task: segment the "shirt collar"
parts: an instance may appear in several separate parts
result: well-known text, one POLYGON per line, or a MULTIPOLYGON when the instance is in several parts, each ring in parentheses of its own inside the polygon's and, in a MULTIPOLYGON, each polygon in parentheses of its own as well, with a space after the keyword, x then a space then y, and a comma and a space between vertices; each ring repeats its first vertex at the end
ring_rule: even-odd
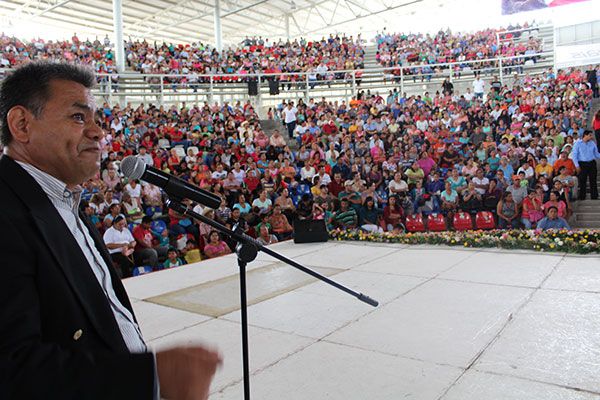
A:
POLYGON ((56 200, 68 203, 71 209, 75 210, 78 208, 82 192, 82 187, 78 185, 72 189, 68 189, 66 184, 60 180, 30 164, 20 161, 16 161, 20 166, 28 172, 41 187, 50 200, 56 200))

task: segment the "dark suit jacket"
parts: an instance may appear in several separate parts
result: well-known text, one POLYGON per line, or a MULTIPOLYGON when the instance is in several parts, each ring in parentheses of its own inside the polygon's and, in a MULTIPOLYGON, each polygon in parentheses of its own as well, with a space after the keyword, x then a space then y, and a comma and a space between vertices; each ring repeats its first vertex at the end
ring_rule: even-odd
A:
MULTIPOLYGON (((0 399, 153 399, 154 369, 152 353, 130 354, 123 339, 107 299, 84 255, 57 211, 35 180, 13 160, 4 155, 0 159, 0 399)), ((113 287, 122 304, 132 311, 128 297, 112 266, 109 255, 97 230, 89 230, 110 270, 113 287)))

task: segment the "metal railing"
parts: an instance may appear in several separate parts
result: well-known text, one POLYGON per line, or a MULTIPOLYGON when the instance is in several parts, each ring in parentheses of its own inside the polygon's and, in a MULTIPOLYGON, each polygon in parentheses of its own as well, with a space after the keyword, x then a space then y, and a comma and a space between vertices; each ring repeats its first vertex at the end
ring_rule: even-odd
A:
POLYGON ((516 73, 540 74, 549 68, 553 68, 553 52, 541 52, 534 54, 445 63, 408 65, 385 68, 375 68, 359 70, 345 70, 329 71, 322 77, 312 72, 278 73, 219 74, 150 74, 128 73, 120 74, 117 81, 113 81, 110 75, 98 74, 99 83, 93 94, 112 104, 115 100, 121 103, 132 102, 167 104, 179 103, 183 101, 198 103, 202 102, 250 100, 259 107, 274 105, 284 99, 303 98, 306 102, 311 98, 323 97, 347 100, 356 97, 360 90, 368 90, 375 91, 396 89, 411 94, 429 91, 433 93, 441 87, 441 82, 447 77, 461 92, 473 80, 476 73, 485 76, 496 76, 503 85, 507 76, 516 73), (269 81, 277 81, 279 94, 270 94, 269 81), (249 82, 255 82, 257 90, 256 96, 249 96, 248 91, 249 82))
MULTIPOLYGON (((189 103, 236 101, 250 101, 260 110, 264 107, 274 106, 285 99, 302 99, 307 102, 312 98, 325 97, 334 100, 349 100, 356 97, 360 90, 375 92, 397 89, 402 93, 413 94, 434 93, 441 89, 441 83, 446 77, 453 83, 456 90, 463 93, 478 73, 485 77, 496 76, 503 85, 508 76, 515 73, 522 74, 539 74, 554 66, 554 52, 548 51, 533 54, 434 64, 409 64, 395 67, 329 71, 323 75, 332 79, 323 79, 313 72, 226 74, 143 74, 132 72, 126 72, 118 75, 116 81, 111 74, 98 74, 98 85, 93 91, 98 100, 103 102, 124 104, 129 103, 177 104, 185 101, 189 103), (249 96, 248 91, 248 81, 256 82, 257 89, 256 96, 249 96), (270 94, 269 81, 278 81, 279 94, 270 94)), ((0 70, 0 79, 2 74, 11 70, 0 70)))

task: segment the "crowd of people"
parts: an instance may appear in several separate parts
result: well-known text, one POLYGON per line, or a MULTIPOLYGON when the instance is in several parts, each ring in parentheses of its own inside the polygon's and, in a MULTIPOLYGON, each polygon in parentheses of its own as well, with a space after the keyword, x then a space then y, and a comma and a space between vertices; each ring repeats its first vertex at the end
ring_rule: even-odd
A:
POLYGON ((195 211, 231 227, 237 225, 266 245, 291 238, 295 219, 323 219, 329 229, 360 229, 379 232, 405 230, 406 218, 412 215, 444 215, 451 230, 455 213, 466 212, 473 216, 480 211, 491 211, 499 228, 532 228, 567 227, 573 202, 586 196, 587 188, 576 178, 588 169, 592 198, 599 197, 589 161, 599 157, 597 150, 585 149, 593 135, 585 130, 589 102, 593 94, 583 71, 571 69, 534 77, 524 76, 511 87, 490 88, 483 97, 456 93, 406 97, 395 90, 386 97, 368 93, 348 104, 327 99, 281 103, 274 114, 287 124, 289 139, 277 131, 269 136, 262 130, 255 109, 247 103, 160 107, 149 105, 119 107, 104 104, 98 112, 106 133, 101 176, 85 184, 84 207, 104 236, 125 277, 139 265, 163 269, 232 252, 234 244, 204 223, 198 223, 166 209, 162 192, 153 185, 122 178, 118 165, 124 156, 135 154, 149 164, 219 195, 223 200, 217 210, 195 205, 195 211))
MULTIPOLYGON (((291 73, 285 76, 272 75, 270 79, 276 79, 291 84, 298 81, 305 82, 304 78, 294 73, 309 73, 310 80, 329 81, 336 79, 348 79, 346 75, 334 71, 364 69, 364 51, 361 38, 341 35, 331 35, 320 40, 311 41, 301 38, 296 40, 271 42, 268 38, 247 38, 237 46, 224 49, 220 54, 214 47, 198 42, 187 44, 178 44, 128 40, 124 44, 127 65, 131 70, 149 74, 174 75, 186 75, 167 77, 165 83, 177 83, 178 87, 187 86, 194 88, 196 84, 210 80, 204 75, 245 74, 261 73, 270 74, 291 73)), ((0 68, 14 68, 26 62, 37 60, 62 61, 92 65, 97 73, 106 74, 117 84, 118 78, 115 73, 114 56, 114 47, 107 35, 103 40, 80 40, 75 33, 71 40, 58 41, 35 39, 28 42, 2 34, 0 38, 0 68)), ((254 78, 225 77, 217 76, 215 81, 246 81, 254 78)), ((150 84, 160 83, 160 78, 148 78, 150 84)))
MULTIPOLYGON (((435 73, 439 74, 443 72, 438 64, 454 63, 452 72, 458 76, 467 71, 484 71, 488 68, 497 68, 493 61, 482 61, 498 57, 509 57, 524 56, 521 58, 504 60, 503 65, 509 75, 513 69, 522 72, 522 65, 528 62, 535 63, 540 57, 535 55, 543 51, 543 43, 542 39, 533 35, 526 39, 522 38, 521 26, 511 27, 512 33, 499 33, 506 31, 502 28, 496 29, 488 29, 471 33, 454 33, 449 30, 441 31, 434 35, 419 33, 391 33, 384 31, 376 36, 377 53, 375 57, 382 67, 391 68, 391 75, 399 76, 401 68, 404 75, 421 75, 425 78, 429 77, 435 73), (474 63, 466 63, 470 61, 479 61, 474 63)), ((525 23, 525 28, 530 27, 525 23)))
POLYGON ((85 64, 91 66, 97 73, 110 74, 114 72, 114 51, 108 36, 101 40, 96 37, 93 41, 88 39, 81 41, 75 33, 70 40, 45 40, 40 38, 29 41, 24 41, 12 36, 1 33, 0 38, 0 68, 14 68, 25 63, 32 61, 66 62, 78 64, 85 64))
MULTIPOLYGON (((311 84, 351 81, 350 74, 335 71, 364 69, 364 40, 359 36, 330 35, 319 40, 310 41, 302 38, 291 41, 271 41, 267 38, 246 38, 239 45, 227 48, 220 53, 212 46, 198 42, 179 44, 128 40, 124 42, 126 62, 129 69, 147 74, 167 75, 162 83, 172 84, 174 88, 189 87, 196 89, 197 84, 210 80, 205 75, 215 75, 216 81, 232 82, 247 81, 255 78, 220 76, 226 74, 251 74, 255 73, 274 74, 267 79, 282 81, 290 87, 294 84, 303 85, 307 79, 295 73, 306 73, 311 84)), ((518 40, 522 31, 503 34, 502 39, 498 45, 496 34, 501 28, 468 33, 453 33, 449 31, 441 31, 433 36, 428 34, 380 33, 375 38, 378 49, 376 57, 381 66, 393 68, 389 75, 398 75, 401 67, 404 74, 430 76, 440 68, 430 64, 479 60, 495 57, 501 55, 506 57, 531 54, 533 56, 504 62, 505 68, 536 60, 535 54, 542 50, 542 40, 531 36, 527 41, 518 40)), ((75 33, 70 40, 48 41, 41 39, 34 39, 28 42, 2 34, 0 38, 0 68, 12 68, 32 60, 65 61, 92 65, 98 73, 107 74, 101 81, 113 80, 114 90, 118 89, 118 78, 114 64, 114 45, 107 36, 102 40, 81 40, 75 33)), ((457 64, 454 68, 457 74, 468 68, 475 70, 485 69, 490 63, 483 62, 475 65, 457 64)), ((160 84, 160 77, 150 77, 148 84, 160 84)), ((521 26, 509 27, 516 30, 521 26)))
MULTIPOLYGON (((100 175, 84 184, 82 207, 101 232, 122 276, 130 276, 141 266, 150 269, 169 268, 232 252, 235 245, 208 225, 187 219, 165 208, 165 196, 156 186, 124 178, 118 166, 125 156, 136 155, 147 163, 221 196, 221 206, 215 210, 195 205, 195 211, 231 227, 237 225, 266 245, 291 238, 295 219, 323 219, 328 229, 360 229, 379 232, 404 230, 410 216, 443 215, 449 230, 457 213, 491 212, 499 228, 567 228, 574 201, 585 198, 589 181, 591 198, 597 198, 595 159, 600 158, 591 133, 585 130, 590 99, 598 95, 597 78, 599 67, 586 71, 570 69, 533 76, 523 74, 505 86, 476 76, 472 89, 460 94, 445 82, 437 93, 410 97, 395 90, 384 96, 363 91, 350 102, 312 99, 308 102, 284 102, 268 113, 283 122, 288 130, 267 135, 262 129, 256 112, 250 103, 163 106, 102 104, 97 115, 106 134, 100 175)), ((362 63, 360 40, 334 36, 317 42, 269 43, 260 39, 246 39, 238 50, 227 50, 224 57, 207 47, 129 44, 127 55, 131 66, 147 72, 157 68, 192 75, 198 73, 254 72, 272 68, 290 71, 323 64, 325 72, 362 63)), ((403 44, 420 43, 418 62, 441 62, 466 57, 483 58, 513 50, 491 44, 492 30, 465 36, 442 32, 434 37, 379 35, 380 54, 395 54, 386 63, 404 59, 403 44)), ((63 60, 92 64, 99 73, 113 64, 108 40, 57 42, 36 41, 26 44, 2 35, 1 63, 11 67, 33 59, 63 60)), ((600 115, 595 116, 594 128, 598 134, 600 115)))
MULTIPOLYGON (((335 79, 344 79, 346 75, 333 72, 339 70, 351 70, 364 68, 364 51, 359 34, 357 38, 340 35, 331 35, 320 40, 310 41, 302 38, 297 40, 271 42, 267 39, 257 38, 247 38, 237 47, 225 49, 220 53, 210 46, 198 43, 176 45, 163 43, 128 42, 125 49, 128 64, 134 70, 149 74, 159 74, 174 75, 183 74, 187 76, 168 78, 169 82, 186 83, 192 87, 199 82, 206 82, 210 80, 204 75, 243 74, 252 74, 256 73, 275 74, 285 73, 292 74, 283 76, 273 75, 269 78, 291 83, 298 81, 304 82, 304 78, 294 73, 307 73, 316 80, 331 81, 335 79)), ((218 76, 216 81, 245 81, 253 78, 218 76)))

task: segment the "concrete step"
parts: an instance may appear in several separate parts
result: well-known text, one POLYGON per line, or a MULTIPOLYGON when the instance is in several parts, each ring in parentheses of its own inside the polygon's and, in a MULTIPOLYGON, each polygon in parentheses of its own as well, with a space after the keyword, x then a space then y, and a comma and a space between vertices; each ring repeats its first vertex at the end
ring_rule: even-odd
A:
POLYGON ((600 221, 581 221, 571 225, 573 227, 571 228, 588 229, 600 229, 600 221))
POLYGON ((575 204, 573 208, 575 213, 589 213, 600 212, 600 206, 585 205, 581 205, 581 206, 576 203, 573 204, 575 204))
POLYGON ((265 133, 269 135, 275 130, 279 130, 283 135, 283 130, 285 127, 279 121, 275 120, 260 120, 261 127, 265 133))
POLYGON ((592 213, 580 213, 578 212, 574 215, 575 221, 579 222, 590 221, 595 221, 599 223, 600 223, 600 212, 592 213))

